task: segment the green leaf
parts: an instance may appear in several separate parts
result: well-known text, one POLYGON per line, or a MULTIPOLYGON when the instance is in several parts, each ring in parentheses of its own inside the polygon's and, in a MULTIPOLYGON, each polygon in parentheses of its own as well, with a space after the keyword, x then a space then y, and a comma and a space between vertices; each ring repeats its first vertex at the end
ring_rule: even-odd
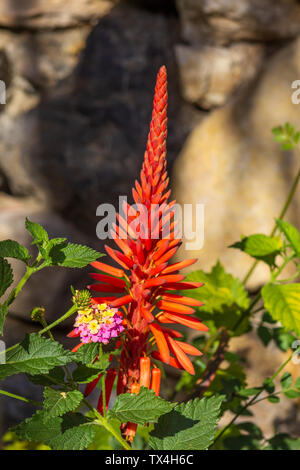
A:
POLYGON ((88 343, 90 344, 86 344, 82 345, 74 355, 74 359, 72 359, 76 362, 79 362, 83 364, 89 365, 93 363, 95 359, 99 352, 99 344, 97 343, 88 343))
POLYGON ((50 370, 56 366, 64 365, 72 360, 74 354, 69 351, 64 350, 62 346, 58 342, 47 339, 38 334, 32 333, 34 334, 27 335, 23 341, 15 348, 6 353, 6 364, 0 364, 0 379, 23 372, 32 375, 45 374, 50 370))
POLYGON ((283 390, 288 389, 292 386, 292 377, 290 373, 289 372, 285 372, 281 378, 280 380, 281 386, 283 390))
POLYGON ((255 234, 248 237, 241 238, 242 240, 230 246, 232 248, 236 248, 248 254, 254 258, 265 262, 270 265, 274 265, 275 258, 280 252, 282 247, 282 243, 280 237, 272 237, 262 234, 255 234))
POLYGON ((84 397, 80 391, 74 390, 67 392, 56 390, 49 388, 44 388, 44 401, 45 419, 47 422, 50 418, 64 415, 68 412, 75 410, 79 405, 84 397))
POLYGON ((298 390, 300 390, 300 377, 298 377, 295 383, 295 388, 298 390))
MULTIPOLYGON (((224 270, 223 266, 218 261, 209 274, 200 270, 187 274, 186 281, 196 281, 203 282, 204 286, 193 290, 181 291, 187 296, 192 297, 204 302, 204 307, 196 308, 202 321, 211 320, 216 328, 223 326, 227 327, 229 330, 233 328, 242 312, 249 307, 249 297, 243 285, 239 279, 235 278, 224 270)), ((247 330, 248 320, 241 327, 238 332, 247 330)))
POLYGON ((36 223, 32 222, 27 218, 26 219, 25 226, 33 238, 33 240, 32 244, 36 244, 38 245, 48 241, 49 240, 48 235, 45 229, 40 225, 36 223))
POLYGON ((275 385, 273 381, 272 382, 271 378, 266 378, 263 383, 263 386, 266 391, 271 394, 273 393, 275 389, 275 385))
POLYGON ((221 404, 224 397, 220 396, 215 396, 211 398, 196 399, 176 406, 172 411, 160 417, 158 422, 154 429, 151 433, 149 443, 152 449, 157 450, 200 450, 207 449, 213 441, 220 411, 221 404))
POLYGON ((104 255, 86 246, 77 244, 70 243, 66 244, 64 243, 53 246, 49 252, 49 257, 51 260, 52 265, 62 266, 66 267, 75 268, 81 268, 86 266, 104 255))
POLYGON ((39 385, 48 386, 52 386, 58 384, 64 384, 65 373, 62 367, 54 367, 54 368, 50 370, 47 374, 48 375, 37 375, 31 376, 33 375, 26 374, 27 378, 33 383, 39 385))
POLYGON ((273 338, 278 348, 285 352, 291 347, 296 338, 290 333, 284 330, 285 329, 281 327, 279 328, 274 328, 273 331, 273 338))
POLYGON ((86 365, 79 365, 74 371, 72 375, 75 382, 82 384, 85 383, 89 383, 97 378, 101 372, 102 371, 98 369, 100 368, 91 367, 87 367, 86 365))
POLYGON ((263 449, 265 450, 299 450, 300 448, 300 438, 292 438, 287 434, 282 433, 275 436, 268 440, 268 446, 263 449))
POLYGON ((271 284, 266 284, 262 290, 262 295, 265 307, 274 319, 278 320, 287 330, 291 330, 300 335, 300 284, 289 284, 285 285, 271 284))
POLYGON ((239 395, 246 397, 253 396, 260 392, 262 390, 261 386, 259 389, 258 387, 256 388, 241 389, 239 392, 239 395))
POLYGON ((129 421, 140 424, 152 423, 157 421, 160 416, 171 411, 175 404, 166 401, 159 397, 157 397, 153 391, 143 387, 142 386, 140 392, 136 395, 127 393, 119 395, 116 400, 113 408, 111 411, 111 415, 123 422, 129 421))
POLYGON ((18 259, 27 263, 28 261, 31 257, 28 252, 27 248, 21 245, 17 242, 13 240, 8 239, 0 242, 0 258, 13 258, 18 259))
POLYGON ((267 398, 267 399, 270 403, 275 404, 279 403, 280 401, 280 397, 278 396, 270 396, 268 397, 267 398))
POLYGON ((296 254, 299 259, 300 257, 300 235, 298 231, 293 225, 288 222, 278 219, 276 219, 276 223, 280 230, 285 236, 287 240, 288 240, 296 254))
POLYGON ((39 410, 38 412, 17 426, 14 430, 19 437, 27 440, 41 442, 49 446, 54 450, 81 450, 86 449, 93 440, 95 435, 95 425, 93 425, 89 419, 78 413, 67 414, 62 417, 61 416, 50 418, 45 421, 45 412, 39 410))
POLYGON ((292 389, 284 391, 284 395, 288 398, 290 399, 294 399, 299 398, 300 394, 300 392, 296 390, 292 389))
POLYGON ((13 272, 11 267, 7 260, 3 258, 0 258, 0 296, 2 296, 10 285, 12 284, 13 280, 13 272))
POLYGON ((273 336, 270 329, 262 325, 258 325, 260 326, 257 329, 257 334, 258 336, 261 340, 264 346, 268 346, 273 337, 273 336))

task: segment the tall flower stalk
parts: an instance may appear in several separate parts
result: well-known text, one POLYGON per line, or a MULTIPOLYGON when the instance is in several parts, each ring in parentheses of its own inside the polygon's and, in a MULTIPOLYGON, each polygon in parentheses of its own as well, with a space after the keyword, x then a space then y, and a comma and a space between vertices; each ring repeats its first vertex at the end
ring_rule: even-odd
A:
MULTIPOLYGON (((113 225, 112 234, 118 249, 106 246, 107 253, 120 267, 116 268, 97 261, 91 264, 99 272, 89 274, 97 282, 89 286, 90 290, 102 296, 92 298, 92 303, 85 312, 80 312, 73 335, 79 335, 81 330, 87 333, 81 338, 83 342, 96 341, 90 338, 102 338, 102 328, 111 331, 107 326, 113 317, 119 325, 117 316, 122 314, 124 330, 117 344, 121 351, 117 368, 113 365, 108 371, 105 381, 105 406, 108 405, 113 385, 117 377, 117 394, 129 392, 138 393, 140 386, 150 388, 159 394, 161 374, 160 369, 152 364, 152 358, 194 374, 194 367, 188 355, 196 356, 201 354, 199 350, 181 340, 182 334, 175 329, 169 328, 169 324, 180 324, 199 331, 207 331, 207 327, 194 316, 194 308, 203 304, 199 301, 173 292, 182 289, 193 289, 202 286, 200 282, 184 282, 184 275, 178 274, 180 270, 195 263, 196 259, 189 259, 169 265, 181 243, 177 229, 174 208, 175 201, 169 202, 170 192, 168 188, 169 180, 166 168, 167 110, 167 75, 165 67, 161 67, 157 76, 150 129, 140 179, 136 180, 132 193, 135 204, 131 206, 124 202, 122 214, 117 214, 118 224, 113 225), (80 321, 87 318, 86 322, 82 328, 80 321), (96 315, 100 310, 102 317, 96 315)), ((127 440, 132 441, 137 426, 132 423, 123 423, 122 431, 127 440)), ((92 392, 100 377, 86 387, 86 395, 92 392)), ((103 413, 103 394, 100 395, 98 410, 103 413)))

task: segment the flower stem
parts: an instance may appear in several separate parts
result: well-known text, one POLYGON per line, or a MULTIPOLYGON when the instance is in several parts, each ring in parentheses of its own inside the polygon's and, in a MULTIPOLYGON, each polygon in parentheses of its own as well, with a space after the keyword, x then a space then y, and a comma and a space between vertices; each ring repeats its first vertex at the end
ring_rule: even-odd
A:
POLYGON ((19 400, 33 405, 36 406, 42 407, 42 404, 39 402, 23 397, 3 390, 0 390, 0 394, 13 398, 17 399, 19 400))
POLYGON ((96 418, 97 419, 93 422, 96 424, 105 427, 106 430, 109 431, 122 446, 125 450, 132 450, 130 445, 127 442, 127 441, 122 438, 109 422, 107 418, 103 416, 85 399, 83 401, 88 408, 92 411, 96 418))
POLYGON ((77 305, 73 305, 65 314, 55 321, 43 329, 39 331, 39 334, 42 334, 49 331, 50 330, 65 320, 77 311, 78 307, 77 305))
MULTIPOLYGON (((287 198, 281 211, 278 218, 283 219, 288 209, 293 198, 299 182, 300 178, 300 170, 299 170, 294 181, 287 198)), ((256 267, 260 260, 256 260, 252 265, 243 280, 243 283, 246 284, 250 277, 253 273, 256 267)), ((277 230, 277 224, 275 224, 270 234, 271 237, 274 236, 277 230)))

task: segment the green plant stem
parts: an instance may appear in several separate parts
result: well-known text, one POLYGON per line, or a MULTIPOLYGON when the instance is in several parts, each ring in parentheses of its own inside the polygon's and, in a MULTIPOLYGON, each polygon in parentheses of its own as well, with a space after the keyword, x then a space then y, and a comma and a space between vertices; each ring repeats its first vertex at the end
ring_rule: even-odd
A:
POLYGON ((5 303, 8 306, 10 306, 13 302, 27 281, 36 270, 36 268, 32 267, 27 267, 26 271, 24 275, 21 279, 17 285, 10 293, 5 303))
POLYGON ((38 332, 40 334, 47 332, 65 320, 73 314, 78 310, 78 306, 77 305, 73 305, 67 312, 58 319, 43 329, 38 332))
POLYGON ((3 390, 0 390, 0 394, 13 398, 17 399, 19 400, 33 405, 36 406, 42 407, 42 404, 39 402, 23 397, 3 390))
MULTIPOLYGON (((211 446, 212 447, 220 438, 235 422, 240 415, 252 405, 254 404, 263 391, 263 389, 257 393, 257 394, 252 397, 250 401, 249 401, 242 407, 240 411, 238 411, 232 419, 223 429, 218 435, 211 446)), ((270 379, 270 382, 274 381, 275 379, 281 372, 291 360, 296 353, 300 350, 300 345, 288 358, 276 371, 270 379)))
MULTIPOLYGON (((300 178, 300 170, 299 170, 294 181, 287 198, 279 215, 278 219, 283 219, 288 209, 293 198, 299 182, 300 178)), ((243 284, 246 284, 250 277, 253 273, 256 267, 260 260, 256 260, 252 265, 243 280, 243 284)), ((275 224, 270 234, 270 236, 274 236, 277 230, 277 224, 275 224)))
MULTIPOLYGON (((66 313, 54 322, 49 325, 43 329, 38 332, 40 335, 47 332, 65 320, 73 314, 78 310, 78 306, 77 305, 73 305, 66 313)), ((16 343, 16 344, 6 349, 3 353, 6 353, 16 348, 21 343, 16 343)))
POLYGON ((122 438, 109 422, 107 418, 103 416, 85 399, 83 401, 85 404, 92 412, 96 418, 95 423, 96 424, 105 427, 107 431, 109 431, 122 446, 125 450, 132 450, 130 445, 127 442, 127 441, 122 438))

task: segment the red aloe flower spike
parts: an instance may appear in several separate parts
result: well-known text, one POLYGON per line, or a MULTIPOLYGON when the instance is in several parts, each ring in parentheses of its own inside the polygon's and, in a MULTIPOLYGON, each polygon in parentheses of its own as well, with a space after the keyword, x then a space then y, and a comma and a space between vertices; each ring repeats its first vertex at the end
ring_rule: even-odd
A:
MULTIPOLYGON (((186 354, 197 355, 201 353, 195 348, 178 340, 182 335, 177 331, 166 326, 171 323, 180 324, 202 332, 209 329, 192 315, 194 307, 198 307, 203 304, 197 300, 182 296, 171 291, 200 288, 203 283, 183 281, 185 276, 179 273, 181 269, 191 265, 197 260, 191 259, 171 264, 170 260, 177 251, 181 242, 175 218, 175 201, 167 201, 170 195, 166 165, 167 107, 167 82, 166 67, 161 67, 158 74, 155 90, 152 115, 145 154, 139 181, 135 181, 135 185, 132 192, 136 206, 132 207, 124 201, 122 205, 122 214, 117 214, 117 223, 112 226, 112 233, 118 249, 106 246, 107 253, 121 268, 111 267, 101 262, 95 262, 91 265, 101 273, 91 275, 99 284, 92 284, 89 288, 104 294, 93 298, 96 305, 92 305, 91 310, 104 308, 104 322, 109 319, 112 313, 111 309, 115 309, 116 330, 111 330, 115 336, 124 333, 119 340, 121 350, 118 371, 117 393, 138 393, 141 385, 149 387, 150 375, 150 356, 179 369, 194 373, 193 365, 186 354), (125 312, 122 319, 117 310, 119 306, 125 312)), ((132 443, 137 425, 133 423, 123 423, 121 427, 123 436, 132 443)), ((151 386, 158 395, 161 375, 159 369, 153 368, 151 376, 151 386)), ((116 373, 116 369, 109 369, 106 381, 108 402, 116 373)), ((94 321, 89 338, 94 341, 94 321)), ((96 340, 104 342, 102 336, 97 333, 96 340)), ((98 405, 101 407, 101 397, 98 405)), ((80 340, 86 340, 86 336, 80 340)))

